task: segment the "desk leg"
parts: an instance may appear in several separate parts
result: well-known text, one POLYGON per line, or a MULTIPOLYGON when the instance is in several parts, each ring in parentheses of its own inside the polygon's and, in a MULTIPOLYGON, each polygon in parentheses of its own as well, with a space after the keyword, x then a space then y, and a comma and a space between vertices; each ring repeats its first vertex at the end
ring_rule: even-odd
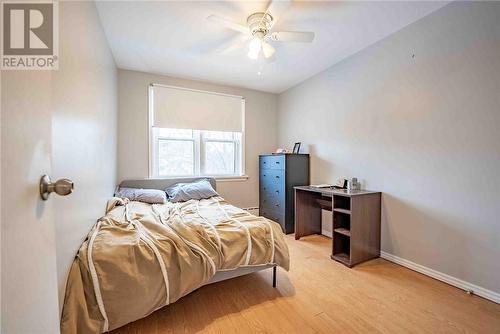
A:
POLYGON ((295 190, 295 238, 297 241, 300 237, 315 234, 321 234, 321 209, 315 199, 322 197, 318 193, 296 189, 295 190))

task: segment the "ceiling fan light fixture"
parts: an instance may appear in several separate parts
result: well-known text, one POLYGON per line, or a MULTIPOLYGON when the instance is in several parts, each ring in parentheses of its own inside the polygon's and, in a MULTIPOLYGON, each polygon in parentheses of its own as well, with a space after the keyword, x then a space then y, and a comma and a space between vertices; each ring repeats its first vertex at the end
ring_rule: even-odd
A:
POLYGON ((275 51, 274 47, 270 44, 266 42, 263 42, 262 45, 262 51, 265 58, 270 58, 274 55, 275 51))
POLYGON ((254 37, 251 41, 249 45, 249 50, 252 52, 256 52, 258 53, 262 47, 263 41, 258 37, 254 37))
POLYGON ((260 50, 257 51, 257 52, 250 50, 247 55, 248 55, 249 58, 253 60, 257 60, 259 56, 260 50))
POLYGON ((210 15, 206 19, 226 28, 239 32, 253 39, 248 45, 248 57, 253 60, 259 60, 260 57, 267 62, 273 62, 276 58, 276 50, 273 46, 274 42, 288 42, 311 43, 314 39, 314 32, 292 31, 274 31, 273 29, 280 14, 287 9, 291 2, 290 0, 269 0, 265 11, 251 13, 247 18, 246 26, 216 15, 210 15), (272 15, 270 13, 277 11, 272 15))
POLYGON ((262 48, 263 41, 258 37, 254 37, 251 42, 250 41, 249 48, 248 57, 254 60, 258 59, 259 54, 262 48))

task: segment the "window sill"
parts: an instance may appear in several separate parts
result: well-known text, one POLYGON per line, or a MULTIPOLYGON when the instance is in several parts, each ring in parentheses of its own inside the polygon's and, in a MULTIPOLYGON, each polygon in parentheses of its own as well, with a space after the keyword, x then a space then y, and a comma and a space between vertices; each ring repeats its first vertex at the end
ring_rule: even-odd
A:
POLYGON ((213 177, 215 178, 217 182, 233 182, 244 181, 248 180, 249 176, 247 175, 243 175, 239 176, 217 176, 213 177))
POLYGON ((155 176, 147 178, 149 179, 176 179, 181 180, 183 179, 212 178, 219 182, 224 182, 241 181, 245 181, 249 179, 249 175, 233 176, 217 176, 204 175, 200 176, 155 176))

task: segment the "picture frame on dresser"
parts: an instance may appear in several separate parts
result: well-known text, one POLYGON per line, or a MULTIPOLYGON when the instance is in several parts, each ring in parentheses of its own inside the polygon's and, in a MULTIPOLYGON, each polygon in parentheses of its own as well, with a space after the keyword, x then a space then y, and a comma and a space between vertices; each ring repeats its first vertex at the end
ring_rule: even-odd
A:
POLYGON ((299 154, 301 145, 301 142, 296 142, 294 145, 293 149, 292 154, 299 154))

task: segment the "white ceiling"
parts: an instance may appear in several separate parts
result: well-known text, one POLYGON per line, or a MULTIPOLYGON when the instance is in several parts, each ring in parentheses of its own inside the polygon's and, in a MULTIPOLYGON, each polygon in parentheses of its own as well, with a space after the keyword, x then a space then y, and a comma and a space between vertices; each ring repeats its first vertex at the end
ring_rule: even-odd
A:
POLYGON ((120 68, 194 79, 279 93, 291 87, 415 21, 444 6, 448 2, 353 2, 349 1, 329 2, 294 2, 280 17, 274 30, 303 31, 312 31, 317 34, 312 44, 272 42, 277 51, 274 63, 253 62, 247 56, 247 43, 239 33, 216 25, 206 20, 207 15, 216 14, 245 25, 247 15, 267 8, 267 1, 251 2, 236 1, 226 2, 213 2, 159 1, 153 2, 105 1, 96 3, 105 32, 118 67, 120 68), (227 49, 231 44, 236 47, 227 49))

